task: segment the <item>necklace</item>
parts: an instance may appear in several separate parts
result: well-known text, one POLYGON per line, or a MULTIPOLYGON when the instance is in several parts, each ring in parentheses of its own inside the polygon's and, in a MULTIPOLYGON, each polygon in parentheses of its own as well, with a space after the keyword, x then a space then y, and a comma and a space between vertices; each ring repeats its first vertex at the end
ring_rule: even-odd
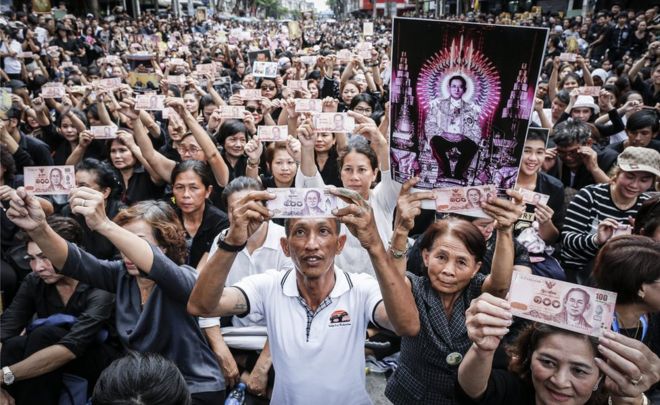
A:
POLYGON ((642 315, 636 323, 637 327, 636 327, 634 335, 632 336, 627 332, 628 328, 621 322, 619 314, 615 311, 612 326, 612 330, 617 333, 621 333, 636 340, 639 333, 640 327, 642 328, 642 333, 640 341, 644 340, 646 336, 648 327, 648 321, 646 315, 642 315))

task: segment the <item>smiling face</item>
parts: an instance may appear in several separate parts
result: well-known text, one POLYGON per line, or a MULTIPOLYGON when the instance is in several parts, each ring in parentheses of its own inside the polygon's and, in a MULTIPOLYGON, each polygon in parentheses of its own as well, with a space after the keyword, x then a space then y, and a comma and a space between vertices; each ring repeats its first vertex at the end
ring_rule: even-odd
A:
POLYGON ((244 152, 244 148, 246 143, 246 136, 244 132, 239 132, 235 134, 226 138, 223 146, 226 153, 231 157, 238 158, 242 156, 244 152))
POLYGON ((527 176, 532 176, 539 170, 545 158, 545 154, 546 146, 542 140, 533 140, 525 142, 523 150, 522 163, 520 168, 521 172, 527 176))
POLYGON ((626 199, 635 199, 642 193, 648 190, 654 182, 655 177, 652 173, 640 171, 632 172, 634 171, 626 172, 621 170, 615 178, 614 183, 615 192, 626 199))
POLYGON ((424 263, 428 270, 428 277, 434 290, 442 294, 454 294, 464 289, 479 269, 481 265, 469 251, 463 242, 451 233, 447 233, 435 239, 430 249, 421 251, 424 263))
POLYGON ((599 372, 594 360, 595 353, 590 344, 585 338, 563 333, 555 333, 541 339, 533 353, 530 366, 532 382, 535 390, 536 404, 541 405, 559 404, 564 405, 581 405, 586 403, 593 393, 593 388, 598 383, 599 372))
POLYGON ((319 279, 333 269, 335 256, 341 252, 346 238, 343 234, 340 237, 335 220, 331 218, 295 218, 288 221, 289 235, 281 240, 281 246, 286 256, 290 257, 295 266, 298 273, 307 279, 319 279))

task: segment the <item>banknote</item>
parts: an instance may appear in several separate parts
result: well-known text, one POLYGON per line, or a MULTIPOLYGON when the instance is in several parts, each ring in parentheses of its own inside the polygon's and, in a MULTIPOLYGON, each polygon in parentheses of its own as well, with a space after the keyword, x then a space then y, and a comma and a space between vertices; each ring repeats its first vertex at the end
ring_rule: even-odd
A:
POLYGON ((258 126, 257 131, 258 136, 260 141, 271 141, 276 142, 287 141, 288 137, 288 128, 286 125, 278 126, 258 126))
POLYGON ((355 120, 346 113, 318 113, 313 116, 314 128, 316 132, 327 132, 344 133, 353 132, 355 125, 355 120))
POLYGON ((514 272, 509 293, 509 301, 511 305, 513 315, 580 333, 598 337, 602 335, 603 331, 611 328, 617 293, 519 272, 514 272))
POLYGON ((169 75, 168 74, 167 79, 168 84, 178 86, 182 86, 186 84, 186 76, 184 75, 169 75))
POLYGON ((232 106, 226 105, 220 107, 221 112, 220 117, 224 119, 243 119, 245 111, 245 107, 241 106, 232 106))
POLYGON ((577 57, 577 54, 573 53, 565 52, 561 53, 560 52, 559 59, 560 61, 569 62, 575 62, 577 57))
POLYGON ((276 195, 275 199, 267 201, 267 208, 273 212, 274 218, 318 217, 333 217, 332 210, 337 209, 337 198, 326 189, 320 188, 268 188, 269 192, 276 195))
POLYGON ((278 62, 268 62, 254 61, 253 68, 252 72, 255 77, 268 77, 273 78, 277 76, 278 70, 278 62))
POLYGON ((19 52, 17 55, 18 58, 31 58, 33 57, 33 53, 31 52, 19 52))
POLYGON ((374 27, 373 22, 364 22, 363 25, 363 35, 366 36, 372 36, 374 33, 374 27))
POLYGON ((584 86, 578 88, 578 94, 580 95, 584 95, 589 96, 598 97, 600 92, 601 88, 600 86, 584 86))
POLYGON ((210 63, 206 64, 200 64, 196 65, 195 69, 199 74, 206 75, 210 75, 214 76, 216 71, 214 64, 210 63))
POLYGON ((436 198, 435 203, 437 212, 446 213, 456 213, 476 217, 488 217, 481 208, 481 203, 486 201, 488 198, 497 196, 497 188, 492 185, 487 185, 483 186, 455 187, 436 189, 433 190, 436 198))
POLYGON ((322 112, 322 99, 295 99, 295 112, 311 112, 318 113, 322 112))
POLYGON ((94 139, 113 139, 117 137, 116 133, 117 127, 113 125, 101 125, 99 126, 91 126, 91 131, 94 139))
POLYGON ((307 90, 307 84, 308 84, 306 80, 288 80, 286 84, 286 87, 291 90, 307 90))
POLYGON ((159 111, 164 109, 164 103, 165 97, 164 95, 148 94, 138 95, 137 94, 135 102, 135 109, 140 110, 159 111))
POLYGON ((520 188, 522 189, 517 190, 522 194, 523 202, 533 205, 541 204, 546 205, 549 200, 550 196, 540 193, 534 192, 530 190, 520 188))
POLYGON ((315 65, 317 61, 318 57, 319 56, 313 55, 304 55, 300 57, 301 61, 301 62, 307 65, 315 65))
POLYGON ((0 88, 0 111, 7 111, 12 107, 13 101, 11 97, 12 91, 12 89, 7 87, 4 87, 0 88))
POLYGON ((75 181, 74 166, 69 165, 67 166, 33 166, 24 168, 24 187, 28 193, 38 195, 55 195, 68 194, 75 186, 75 181))
POLYGON ((64 97, 66 92, 65 88, 62 84, 58 83, 50 83, 42 86, 41 91, 41 96, 44 98, 60 98, 64 97))
POLYGON ((59 65, 63 68, 72 68, 74 65, 72 61, 64 61, 59 65))
POLYGON ((113 90, 121 86, 122 82, 122 79, 117 77, 118 78, 112 78, 100 79, 99 81, 99 85, 100 87, 108 89, 113 90))
POLYGON ((259 89, 241 89, 239 95, 240 93, 241 98, 246 101, 255 100, 261 100, 263 96, 262 97, 261 90, 259 89))
POLYGON ((337 52, 337 61, 341 63, 347 63, 351 61, 353 55, 352 54, 351 50, 347 49, 342 49, 337 52))
POLYGON ((615 229, 614 230, 612 236, 626 235, 630 235, 632 232, 632 226, 628 224, 619 224, 619 226, 615 229))

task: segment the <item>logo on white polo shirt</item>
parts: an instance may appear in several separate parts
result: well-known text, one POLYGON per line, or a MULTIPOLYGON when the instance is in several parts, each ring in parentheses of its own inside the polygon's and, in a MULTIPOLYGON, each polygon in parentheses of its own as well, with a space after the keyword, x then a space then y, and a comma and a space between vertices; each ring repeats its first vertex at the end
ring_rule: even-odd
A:
POLYGON ((350 317, 347 311, 340 309, 333 312, 330 317, 330 322, 329 326, 331 327, 346 326, 351 326, 350 320, 351 321, 350 317))

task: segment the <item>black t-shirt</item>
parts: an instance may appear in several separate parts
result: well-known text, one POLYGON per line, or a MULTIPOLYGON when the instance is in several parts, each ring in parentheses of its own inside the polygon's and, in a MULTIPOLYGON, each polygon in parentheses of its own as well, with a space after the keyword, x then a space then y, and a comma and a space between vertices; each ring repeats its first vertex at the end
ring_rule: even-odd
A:
POLYGON ((525 382, 515 375, 507 371, 503 370, 493 369, 489 378, 487 389, 480 399, 474 400, 467 396, 459 384, 455 385, 455 398, 458 404, 465 405, 478 405, 525 404, 535 404, 535 392, 532 385, 525 382))
MULTIPOLYGON (((549 199, 547 204, 554 212, 552 219, 553 224, 559 229, 561 229, 563 222, 564 188, 563 184, 557 179, 542 172, 539 172, 537 178, 536 185, 534 191, 538 193, 549 195, 549 199)), ((518 220, 514 226, 514 234, 516 238, 522 231, 530 226, 535 219, 535 206, 531 204, 526 204, 526 210, 522 217, 518 220)))
MULTIPOLYGON (((221 210, 213 205, 207 199, 204 209, 203 217, 200 226, 192 240, 190 245, 186 264, 196 268, 204 254, 210 251, 212 241, 222 230, 229 227, 229 223, 227 215, 221 210)), ((183 224, 183 217, 181 211, 177 209, 179 217, 183 224)), ((186 232, 187 238, 191 237, 186 232)))
POLYGON ((146 200, 156 200, 162 198, 164 194, 164 186, 157 185, 152 180, 148 172, 141 166, 136 166, 128 182, 128 187, 125 187, 120 170, 114 169, 116 177, 121 187, 120 200, 125 205, 130 206, 135 203, 146 200))
POLYGON ((337 153, 334 147, 329 151, 327 160, 322 170, 316 162, 318 170, 323 180, 326 185, 333 185, 337 187, 343 187, 339 172, 338 161, 337 162, 338 157, 337 153))

